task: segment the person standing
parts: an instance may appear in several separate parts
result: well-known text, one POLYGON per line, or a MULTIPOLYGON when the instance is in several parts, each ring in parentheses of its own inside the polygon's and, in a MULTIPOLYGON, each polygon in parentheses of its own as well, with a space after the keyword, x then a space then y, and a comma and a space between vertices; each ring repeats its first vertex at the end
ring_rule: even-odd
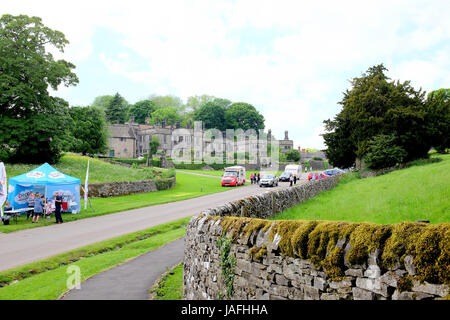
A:
POLYGON ((33 209, 33 210, 28 210, 27 213, 27 219, 29 219, 29 217, 33 214, 34 209, 34 205, 35 195, 32 191, 29 195, 28 202, 28 208, 33 209))
POLYGON ((294 185, 296 185, 297 179, 296 175, 295 173, 293 178, 294 182, 294 185))
POLYGON ((290 183, 290 187, 294 186, 293 185, 293 183, 294 179, 292 174, 289 179, 290 183))
POLYGON ((258 173, 257 176, 257 181, 259 185, 260 179, 260 173, 258 173))
POLYGON ((34 210, 32 214, 32 223, 38 223, 40 215, 43 213, 44 201, 42 197, 41 197, 39 193, 38 192, 34 198, 34 210))
POLYGON ((55 197, 55 213, 56 223, 58 224, 63 223, 62 217, 61 215, 62 197, 60 193, 56 192, 54 193, 55 197))
POLYGON ((250 176, 251 182, 252 185, 254 181, 254 176, 252 172, 250 176))

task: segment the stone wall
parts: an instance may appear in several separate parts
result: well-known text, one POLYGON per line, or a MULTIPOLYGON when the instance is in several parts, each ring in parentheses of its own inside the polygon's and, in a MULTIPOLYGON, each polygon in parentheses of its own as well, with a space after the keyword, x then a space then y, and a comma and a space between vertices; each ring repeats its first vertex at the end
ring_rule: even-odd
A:
MULTIPOLYGON (((437 241, 434 247, 429 243, 425 248, 417 248, 417 254, 423 254, 427 259, 420 258, 420 271, 415 263, 416 257, 405 253, 397 247, 398 261, 387 269, 384 264, 387 257, 381 248, 370 251, 364 257, 366 246, 357 243, 357 237, 339 238, 330 249, 331 233, 323 232, 325 224, 337 226, 339 231, 345 228, 354 229, 354 234, 361 233, 369 239, 371 234, 365 231, 369 224, 333 223, 328 222, 320 224, 305 233, 307 242, 301 236, 296 240, 288 241, 281 231, 291 229, 290 240, 299 235, 298 230, 309 224, 291 221, 285 222, 245 218, 217 217, 200 215, 192 218, 188 226, 185 241, 184 278, 184 299, 258 299, 331 300, 407 300, 440 299, 449 295, 449 285, 419 280, 423 269, 427 272, 434 267, 444 272, 442 278, 448 279, 448 256, 443 253, 432 255, 428 254, 438 247, 445 249, 445 234, 449 233, 450 223, 443 227, 421 224, 409 224, 401 227, 414 229, 425 237, 431 237, 437 241), (218 239, 232 239, 229 255, 235 263, 231 271, 234 276, 232 289, 224 283, 223 270, 221 263, 221 257, 224 253, 219 246, 218 239), (301 243, 308 244, 308 251, 318 254, 314 264, 312 256, 304 259, 296 249, 290 254, 285 253, 293 248, 301 248, 301 243), (353 250, 365 258, 356 263, 349 258, 353 250), (328 248, 328 252, 313 251, 315 245, 319 247, 328 248), (323 230, 315 240, 313 235, 318 236, 317 230, 323 230), (343 255, 334 255, 340 251, 343 255), (322 258, 317 261, 322 253, 322 258)), ((393 227, 388 230, 385 226, 379 225, 374 228, 374 234, 385 232, 386 237, 381 237, 380 247, 391 246, 393 239, 402 238, 401 228, 393 227)))
MULTIPOLYGON (((159 179, 162 183, 157 180, 124 181, 118 182, 94 183, 89 183, 89 197, 93 198, 100 197, 110 197, 141 193, 146 193, 158 191, 172 188, 176 183, 176 178, 174 177, 172 178, 163 178, 159 179)), ((85 192, 81 191, 81 195, 83 196, 85 192)))
POLYGON ((295 186, 274 191, 268 191, 262 194, 227 203, 225 205, 203 211, 202 214, 214 216, 236 216, 243 217, 268 218, 288 208, 292 207, 313 197, 323 191, 332 189, 337 183, 340 175, 336 175, 324 179, 306 182, 305 184, 295 186))

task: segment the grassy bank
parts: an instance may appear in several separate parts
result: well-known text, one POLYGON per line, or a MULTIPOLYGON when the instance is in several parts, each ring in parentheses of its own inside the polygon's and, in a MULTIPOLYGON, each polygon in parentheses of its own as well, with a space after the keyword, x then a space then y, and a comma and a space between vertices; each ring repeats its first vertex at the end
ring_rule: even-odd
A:
MULTIPOLYGON (((85 157, 73 154, 65 154, 58 163, 52 166, 63 173, 80 179, 83 184, 84 182, 86 173, 88 158, 90 163, 89 180, 90 183, 101 182, 129 181, 134 181, 152 178, 151 170, 144 168, 133 168, 112 164, 98 159, 85 157)), ((39 166, 35 164, 6 164, 6 168, 8 177, 13 177, 30 171, 39 166)))
MULTIPOLYGON (((91 211, 88 204, 87 210, 82 209, 79 214, 63 213, 63 220, 67 222, 97 216, 149 206, 183 200, 198 197, 205 195, 230 190, 220 186, 220 180, 215 178, 193 175, 182 173, 177 173, 177 183, 172 189, 155 192, 107 198, 94 198, 90 200, 95 212, 91 211)), ((26 216, 18 217, 18 223, 11 221, 9 225, 0 224, 0 232, 7 233, 29 228, 41 227, 47 225, 54 224, 54 218, 48 219, 41 219, 38 224, 32 224, 31 220, 26 220, 26 216)), ((82 208, 84 208, 84 200, 82 200, 82 208)))
POLYGON ((82 281, 94 275, 142 254, 160 247, 166 243, 181 237, 185 235, 185 226, 190 218, 185 218, 141 231, 107 240, 46 259, 19 267, 1 272, 0 279, 0 300, 25 300, 32 299, 41 300, 56 299, 67 290, 66 285, 68 274, 66 273, 69 266, 75 265, 80 268, 82 281))
POLYGON ((277 220, 293 220, 297 219, 308 220, 327 220, 359 222, 371 222, 384 224, 420 220, 428 220, 432 223, 450 222, 450 155, 434 155, 443 159, 439 162, 429 163, 422 161, 406 169, 398 170, 384 175, 364 179, 360 179, 355 175, 349 175, 332 190, 324 192, 302 204, 289 209, 273 218, 277 220))

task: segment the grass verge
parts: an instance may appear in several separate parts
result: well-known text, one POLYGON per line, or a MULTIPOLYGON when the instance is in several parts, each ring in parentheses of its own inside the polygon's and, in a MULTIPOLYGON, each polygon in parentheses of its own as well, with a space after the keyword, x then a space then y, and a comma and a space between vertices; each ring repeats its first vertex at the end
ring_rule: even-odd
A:
POLYGON ((81 269, 81 277, 82 281, 94 275, 142 254, 160 247, 166 243, 184 236, 185 232, 185 227, 190 218, 185 218, 144 230, 97 243, 46 259, 1 272, 0 277, 0 300, 41 300, 56 299, 67 290, 66 282, 68 275, 66 271, 69 266, 76 265, 81 269))
POLYGON ((183 300, 183 262, 171 269, 163 275, 156 285, 150 292, 153 300, 183 300))

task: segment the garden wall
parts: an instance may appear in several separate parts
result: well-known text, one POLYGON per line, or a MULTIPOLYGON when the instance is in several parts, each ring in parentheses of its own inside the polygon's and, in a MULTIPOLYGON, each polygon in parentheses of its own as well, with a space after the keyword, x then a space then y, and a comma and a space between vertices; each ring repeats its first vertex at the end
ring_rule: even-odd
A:
MULTIPOLYGON (((130 181, 113 182, 101 183, 89 183, 89 197, 93 198, 100 197, 110 197, 141 193, 146 193, 169 189, 176 185, 176 177, 170 178, 159 178, 150 180, 130 181)), ((84 195, 83 190, 80 194, 84 195)))

